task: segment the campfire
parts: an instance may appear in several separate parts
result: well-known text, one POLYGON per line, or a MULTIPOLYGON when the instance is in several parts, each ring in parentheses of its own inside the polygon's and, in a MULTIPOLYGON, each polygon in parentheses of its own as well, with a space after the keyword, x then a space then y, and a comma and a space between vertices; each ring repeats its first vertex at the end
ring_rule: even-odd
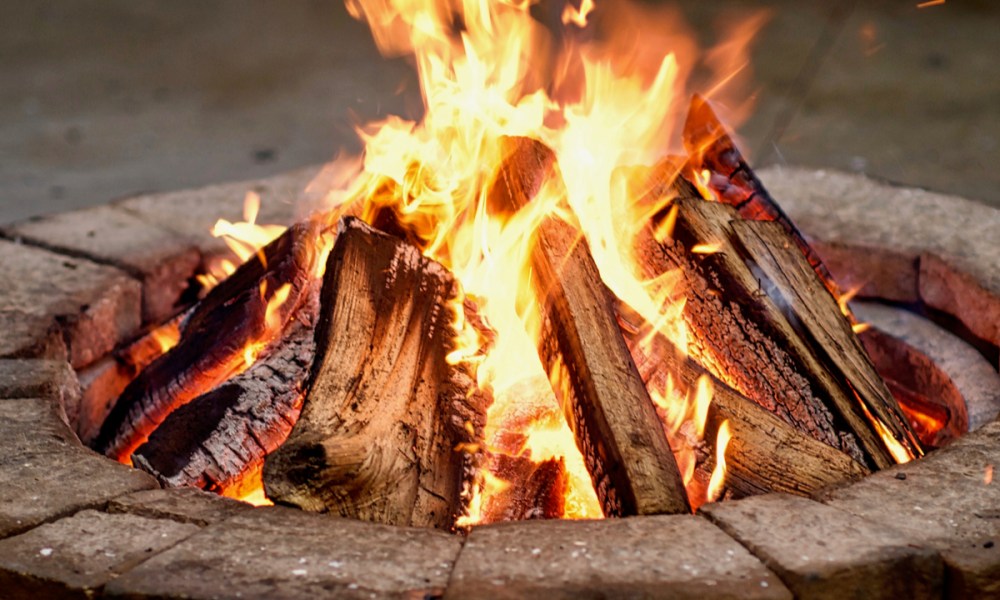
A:
MULTIPOLYGON (((349 0, 352 15, 367 22, 384 53, 415 57, 426 110, 419 123, 393 117, 361 128, 364 158, 337 160, 319 179, 332 190, 324 207, 289 228, 255 225, 258 197, 248 194, 245 222, 216 225, 237 254, 200 277, 200 300, 117 352, 138 373, 85 441, 103 454, 151 473, 165 486, 202 488, 256 503, 275 503, 384 523, 454 529, 495 521, 688 513, 707 502, 777 491, 806 495, 915 458, 957 434, 950 412, 893 380, 888 387, 857 335, 865 329, 846 306, 851 292, 840 289, 816 253, 764 188, 716 113, 718 91, 692 97, 684 91, 685 58, 659 47, 628 47, 625 27, 606 23, 604 35, 588 36, 593 2, 565 8, 561 44, 554 44, 525 3, 349 0), (682 152, 670 153, 678 114, 682 152)), ((627 9, 632 26, 661 24, 637 8, 627 9)))

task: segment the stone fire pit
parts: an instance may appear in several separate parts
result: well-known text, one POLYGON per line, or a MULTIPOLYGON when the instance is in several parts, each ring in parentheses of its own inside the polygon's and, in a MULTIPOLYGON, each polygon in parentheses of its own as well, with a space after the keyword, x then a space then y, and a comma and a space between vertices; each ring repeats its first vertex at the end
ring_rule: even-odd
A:
MULTIPOLYGON (((465 537, 427 530, 390 527, 279 508, 258 508, 193 490, 161 490, 150 476, 94 454, 79 443, 78 433, 103 419, 102 399, 121 381, 109 352, 145 324, 165 318, 204 257, 221 250, 221 243, 207 233, 217 218, 239 219, 245 191, 255 189, 265 200, 259 222, 289 223, 296 217, 292 202, 316 173, 311 168, 268 179, 132 199, 5 227, 0 245, 0 412, 0 594, 5 598, 101 595, 112 597, 260 598, 412 596, 416 597, 635 596, 775 598, 802 597, 920 597, 1000 595, 1000 481, 992 482, 993 467, 1000 467, 1000 421, 995 420, 920 461, 886 470, 848 487, 826 491, 813 500, 776 494, 708 505, 695 516, 642 517, 591 522, 537 521, 484 526, 465 537)), ((995 401, 1000 392, 996 349, 1000 344, 1000 211, 953 197, 885 185, 849 174, 774 168, 760 173, 762 180, 809 237, 845 288, 862 285, 861 296, 926 308, 949 319, 951 330, 978 341, 978 351, 917 316, 872 318, 887 334, 900 319, 917 319, 927 347, 923 348, 967 400, 995 401)))

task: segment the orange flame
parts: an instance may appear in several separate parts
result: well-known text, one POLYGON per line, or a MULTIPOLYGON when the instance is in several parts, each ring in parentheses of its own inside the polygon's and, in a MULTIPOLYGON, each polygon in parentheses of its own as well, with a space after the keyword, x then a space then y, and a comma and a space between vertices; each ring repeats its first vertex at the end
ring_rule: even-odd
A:
POLYGON ((260 195, 253 191, 248 191, 245 196, 243 210, 244 221, 232 222, 225 219, 218 219, 211 232, 213 236, 222 238, 234 255, 233 258, 215 257, 207 262, 206 272, 196 277, 206 292, 234 272, 238 266, 256 254, 267 264, 261 249, 285 232, 286 227, 278 225, 257 225, 256 221, 261 205, 260 195))
POLYGON ((716 446, 716 463, 711 476, 707 493, 707 502, 715 502, 720 496, 724 488, 725 478, 727 471, 725 456, 725 452, 732 437, 728 420, 724 420, 719 428, 716 446))
MULTIPOLYGON (((663 335, 684 351, 688 346, 677 273, 646 280, 632 248, 649 221, 649 206, 639 206, 619 172, 621 168, 658 163, 683 118, 688 96, 684 83, 696 66, 696 44, 673 11, 617 1, 603 14, 592 0, 565 7, 561 20, 571 30, 556 45, 550 32, 531 16, 531 0, 347 0, 349 14, 368 23, 379 51, 388 56, 412 55, 418 73, 425 110, 420 123, 393 116, 358 128, 365 150, 359 174, 338 182, 328 195, 332 218, 349 211, 371 221, 387 219, 418 241, 426 254, 449 268, 477 308, 479 320, 494 333, 488 340, 465 320, 461 303, 453 307, 457 346, 447 360, 474 368, 478 385, 494 397, 484 431, 485 451, 531 457, 535 462, 562 457, 567 471, 567 517, 599 517, 602 513, 581 455, 553 391, 565 385, 558 368, 547 374, 536 356, 540 327, 529 254, 536 229, 547 218, 557 218, 577 227, 589 246, 606 286, 648 324, 652 336, 663 335), (505 158, 501 137, 526 136, 543 142, 556 153, 559 176, 548 178, 529 205, 512 215, 494 215, 487 207, 487 192, 505 158), (575 35, 573 28, 587 29, 596 35, 575 35)), ((671 414, 669 430, 701 437, 705 412, 696 403, 711 401, 707 381, 695 391, 663 390, 653 394, 660 408, 671 414), (699 425, 683 425, 698 413, 699 425)), ((747 46, 755 25, 735 29, 725 43, 705 56, 718 84, 712 93, 732 91, 735 74, 747 75, 747 46)), ((478 475, 465 525, 489 521, 483 498, 502 488, 494 473, 478 475)), ((657 228, 657 236, 670 236, 670 217, 657 228)), ((339 171, 350 171, 358 163, 342 159, 339 171)))

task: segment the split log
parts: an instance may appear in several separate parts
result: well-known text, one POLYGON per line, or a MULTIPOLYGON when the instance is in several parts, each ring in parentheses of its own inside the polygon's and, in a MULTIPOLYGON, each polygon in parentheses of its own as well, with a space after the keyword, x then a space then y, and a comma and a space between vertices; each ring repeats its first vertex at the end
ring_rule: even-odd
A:
POLYGON ((309 294, 309 300, 292 319, 284 332, 265 350, 251 368, 172 412, 132 456, 133 465, 151 474, 165 487, 194 487, 239 498, 259 485, 264 459, 285 441, 299 416, 307 377, 315 352, 314 334, 319 304, 319 286, 317 282, 309 294))
POLYGON ((735 208, 744 219, 758 221, 772 221, 780 224, 834 297, 839 297, 839 291, 833 277, 818 255, 764 187, 738 149, 709 103, 704 97, 694 94, 683 130, 683 142, 690 159, 686 176, 693 181, 696 173, 706 169, 710 174, 708 185, 719 201, 735 208))
POLYGON ((449 304, 455 301, 456 282, 442 266, 422 256, 414 246, 375 230, 355 218, 346 218, 340 222, 337 240, 328 261, 322 289, 316 355, 302 412, 287 441, 264 461, 264 485, 268 497, 276 503, 388 524, 453 528, 456 517, 463 512, 462 489, 472 478, 474 455, 458 451, 481 439, 486 407, 467 372, 445 361, 453 346, 449 304))
POLYGON ((537 463, 525 457, 497 454, 490 457, 489 472, 500 479, 511 483, 508 487, 486 499, 483 513, 489 515, 492 521, 499 522, 539 519, 552 519, 563 518, 565 511, 565 497, 567 485, 567 475, 563 458, 552 459, 537 463))
POLYGON ((289 290, 287 299, 276 313, 282 325, 298 309, 312 280, 317 258, 321 253, 321 223, 309 221, 295 225, 243 265, 231 276, 217 286, 199 303, 183 327, 184 334, 177 346, 150 364, 127 386, 110 412, 93 444, 94 449, 120 461, 126 461, 170 412, 211 389, 245 367, 244 352, 248 346, 267 343, 270 333, 265 317, 268 303, 277 291, 287 285, 289 290))
MULTIPOLYGON (((622 339, 616 321, 611 294, 604 286, 585 241, 566 223, 549 217, 539 226, 531 256, 535 294, 542 312, 539 352, 586 463, 606 516, 686 513, 690 511, 683 483, 653 404, 622 339)), ((553 152, 540 143, 526 138, 508 138, 506 158, 488 195, 491 211, 510 214, 529 204, 549 177, 559 177, 553 152)))
POLYGON ((650 278, 680 267, 687 303, 683 314, 693 332, 692 354, 713 373, 780 418, 818 440, 841 450, 869 468, 884 468, 897 462, 878 433, 881 427, 912 457, 920 454, 918 442, 837 305, 783 228, 777 224, 741 220, 731 207, 718 203, 684 199, 676 202, 678 210, 672 241, 656 242, 651 229, 639 237, 639 250, 650 278), (696 245, 711 246, 713 252, 699 255, 691 252, 696 245))
MULTIPOLYGON (((661 335, 650 337, 647 329, 635 326, 639 319, 625 305, 620 305, 619 310, 623 324, 622 331, 639 371, 647 385, 664 389, 668 375, 680 390, 693 390, 701 377, 709 377, 713 392, 707 415, 704 440, 710 449, 709 456, 714 457, 719 426, 728 419, 732 436, 726 454, 727 467, 726 486, 736 498, 772 492, 781 492, 809 496, 825 488, 850 482, 868 475, 870 471, 846 454, 801 432, 721 381, 688 356, 683 355, 671 342, 661 335)), ((710 473, 711 461, 704 466, 710 473)))

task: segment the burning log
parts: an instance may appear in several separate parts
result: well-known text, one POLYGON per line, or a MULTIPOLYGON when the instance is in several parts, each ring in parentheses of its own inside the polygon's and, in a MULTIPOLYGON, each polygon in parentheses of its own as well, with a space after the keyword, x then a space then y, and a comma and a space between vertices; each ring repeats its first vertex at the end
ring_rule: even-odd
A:
POLYGON ((317 339, 317 352, 302 412, 287 441, 264 461, 264 484, 268 497, 277 503, 389 524, 451 528, 462 509, 462 485, 471 479, 473 455, 458 449, 471 447, 480 437, 486 414, 482 396, 470 393, 475 383, 465 372, 445 360, 453 345, 449 329, 450 303, 455 302, 456 283, 445 269, 399 239, 374 230, 353 217, 343 220, 324 275, 317 339))
POLYGON ((318 285, 314 285, 307 302, 292 319, 286 331, 267 348, 251 368, 172 412, 132 456, 134 466, 150 473, 165 487, 195 487, 240 498, 259 484, 265 456, 277 449, 286 439, 299 415, 305 384, 315 351, 314 335, 319 293, 318 285))
POLYGON ((567 476, 563 459, 552 459, 537 463, 526 457, 498 454, 491 457, 489 472, 503 480, 518 483, 508 485, 501 491, 488 498, 484 513, 491 515, 495 521, 515 521, 537 519, 555 519, 564 517, 567 476))
POLYGON ((321 244, 321 225, 317 222, 303 222, 289 229, 209 293, 195 309, 182 327, 184 334, 177 346, 153 362, 128 385, 105 420, 93 445, 94 449, 120 461, 126 460, 173 410, 206 392, 233 375, 248 364, 247 353, 257 346, 263 347, 297 309, 302 302, 313 275, 321 244), (272 301, 280 294, 287 294, 285 301, 277 308, 272 301))
MULTIPOLYGON (((539 228, 532 254, 535 293, 543 310, 539 354, 551 378, 594 483, 606 516, 691 512, 683 483, 653 404, 619 332, 610 293, 603 284, 585 241, 567 224, 549 217, 539 228)), ((526 138, 509 138, 510 151, 489 194, 491 210, 511 214, 531 202, 548 177, 557 176, 554 153, 540 143, 526 138)))
POLYGON ((756 176, 706 99, 696 93, 692 99, 683 131, 683 142, 690 159, 686 176, 692 181, 698 180, 703 169, 709 173, 704 183, 718 200, 735 208, 744 219, 756 221, 773 221, 779 223, 808 261, 829 291, 837 298, 839 292, 833 277, 820 258, 780 207, 773 199, 756 176))
MULTIPOLYGON (((690 357, 684 355, 661 334, 648 339, 649 331, 633 324, 642 320, 622 303, 619 308, 622 331, 642 378, 647 384, 665 388, 668 375, 683 390, 693 390, 701 377, 708 377, 711 383, 712 401, 708 408, 704 439, 714 454, 718 431, 722 423, 728 419, 732 436, 726 453, 727 463, 726 487, 740 497, 772 492, 782 492, 809 496, 822 489, 860 479, 871 472, 841 451, 814 439, 777 417, 715 377, 690 357)), ((710 471, 712 465, 706 463, 702 469, 710 471)))
POLYGON ((684 315, 696 338, 691 350, 711 371, 775 415, 815 439, 839 449, 868 467, 882 468, 920 454, 918 442, 835 302, 782 225, 741 220, 730 206, 697 199, 678 199, 673 240, 656 241, 651 228, 638 242, 650 278, 680 266, 687 300, 684 315))

